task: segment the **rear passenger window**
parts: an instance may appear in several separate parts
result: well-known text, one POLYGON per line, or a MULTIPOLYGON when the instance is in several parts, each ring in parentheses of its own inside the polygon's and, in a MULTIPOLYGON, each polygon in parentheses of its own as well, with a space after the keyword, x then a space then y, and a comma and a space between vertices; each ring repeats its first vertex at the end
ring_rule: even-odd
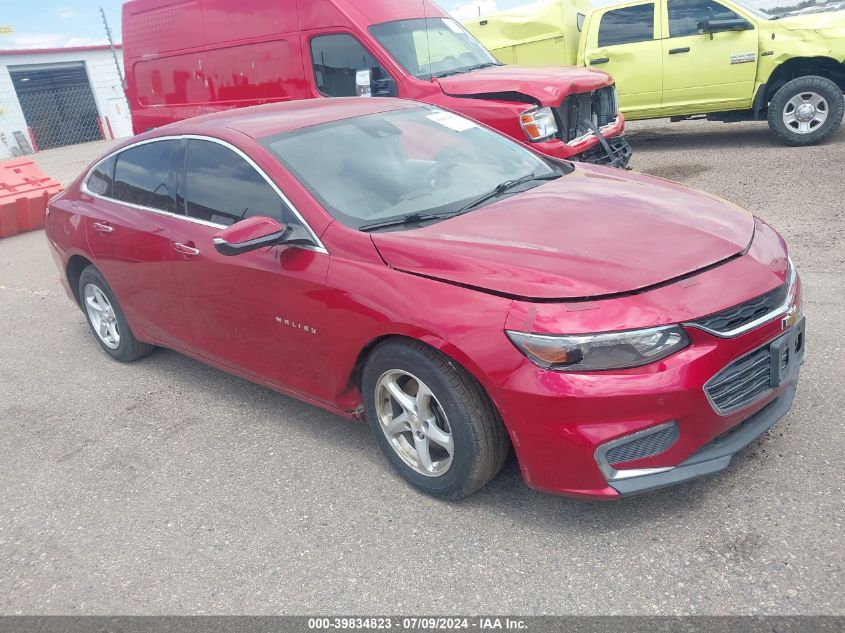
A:
POLYGON ((276 191, 249 163, 231 149, 214 142, 199 140, 189 140, 186 168, 186 188, 187 216, 227 226, 252 216, 268 216, 284 224, 294 221, 293 214, 276 191))
POLYGON ((115 161, 115 157, 111 157, 99 163, 91 173, 86 183, 87 188, 91 193, 107 197, 113 196, 113 184, 115 161))
POLYGON ((137 146, 124 151, 118 155, 115 170, 113 190, 113 197, 120 201, 169 212, 176 211, 172 191, 171 166, 172 154, 177 145, 176 141, 156 141, 137 146))
POLYGON ((372 96, 395 96, 395 84, 389 80, 390 76, 379 63, 363 46, 358 40, 348 34, 334 34, 314 37, 311 41, 312 60, 317 88, 323 95, 333 97, 357 96, 356 71, 368 69, 372 71, 372 96))
POLYGON ((607 11, 601 18, 598 36, 598 47, 618 45, 652 40, 654 36, 654 3, 650 3, 607 11))

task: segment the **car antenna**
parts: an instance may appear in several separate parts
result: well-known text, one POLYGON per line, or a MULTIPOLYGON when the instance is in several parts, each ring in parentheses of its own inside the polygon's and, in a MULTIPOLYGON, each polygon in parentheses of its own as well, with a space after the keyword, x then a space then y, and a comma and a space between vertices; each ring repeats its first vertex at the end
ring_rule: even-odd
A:
POLYGON ((428 61, 430 81, 433 82, 434 78, 432 71, 431 53, 429 37, 429 26, 428 19, 426 11, 426 0, 421 0, 423 16, 425 28, 428 61))

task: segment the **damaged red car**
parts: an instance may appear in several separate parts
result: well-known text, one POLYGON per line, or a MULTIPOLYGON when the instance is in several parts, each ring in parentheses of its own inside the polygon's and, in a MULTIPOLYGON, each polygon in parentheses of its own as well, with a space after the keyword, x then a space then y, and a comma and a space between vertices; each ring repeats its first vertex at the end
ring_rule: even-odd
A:
POLYGON ((408 482, 428 493, 454 500, 472 494, 496 476, 513 448, 527 485, 546 492, 613 500, 721 471, 734 455, 778 421, 791 407, 805 350, 800 281, 781 237, 762 220, 723 200, 660 179, 549 158, 468 119, 434 106, 392 99, 310 100, 229 111, 172 124, 128 141, 99 160, 50 204, 46 232, 67 293, 84 311, 95 339, 107 354, 120 361, 136 360, 160 345, 350 418, 365 418, 389 461, 408 482))

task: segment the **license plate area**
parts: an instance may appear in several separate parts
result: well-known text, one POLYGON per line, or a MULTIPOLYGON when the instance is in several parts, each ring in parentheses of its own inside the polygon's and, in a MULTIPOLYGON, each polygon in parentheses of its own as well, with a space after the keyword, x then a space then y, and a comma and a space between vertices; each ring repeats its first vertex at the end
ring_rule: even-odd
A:
POLYGON ((779 386, 792 377, 801 365, 805 349, 805 319, 803 316, 789 331, 770 344, 771 363, 770 367, 771 378, 770 383, 773 388, 779 386))

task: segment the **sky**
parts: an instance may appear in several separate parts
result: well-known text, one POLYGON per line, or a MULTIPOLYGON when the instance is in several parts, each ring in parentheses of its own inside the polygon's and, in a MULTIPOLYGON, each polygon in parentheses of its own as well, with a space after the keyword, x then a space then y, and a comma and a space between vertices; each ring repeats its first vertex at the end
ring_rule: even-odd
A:
MULTIPOLYGON (((43 48, 99 44, 107 43, 98 7, 103 7, 116 40, 120 41, 121 0, 0 0, 0 27, 9 25, 14 31, 10 34, 0 34, 0 49, 43 48)), ((448 11, 452 12, 458 17, 469 17, 477 15, 476 5, 480 4, 485 12, 526 4, 526 0, 440 0, 439 4, 448 11)))
MULTIPOLYGON (((116 42, 120 41, 121 0, 0 0, 0 27, 11 27, 13 31, 9 34, 0 33, 0 49, 45 48, 101 44, 107 43, 99 9, 102 5, 113 32, 116 42)), ((529 0, 437 0, 440 5, 459 19, 463 19, 476 16, 480 6, 482 14, 529 4, 529 0)), ((754 3, 763 6, 771 6, 783 0, 755 0, 754 3)))

